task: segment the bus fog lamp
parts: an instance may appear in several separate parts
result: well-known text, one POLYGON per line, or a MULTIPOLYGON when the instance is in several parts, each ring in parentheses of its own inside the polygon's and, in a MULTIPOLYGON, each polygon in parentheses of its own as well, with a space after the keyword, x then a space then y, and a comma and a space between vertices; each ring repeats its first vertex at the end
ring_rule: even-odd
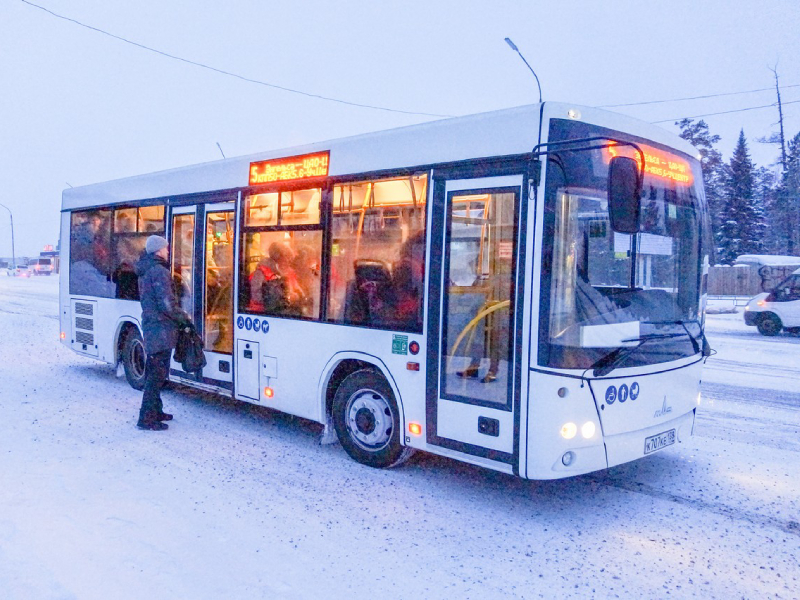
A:
POLYGON ((575 423, 569 422, 563 425, 560 432, 562 437, 566 439, 571 439, 575 437, 577 433, 577 427, 575 423))
POLYGON ((574 462, 575 458, 575 453, 571 451, 568 451, 562 455, 561 461, 564 466, 569 466, 574 462))
POLYGON ((581 433, 584 438, 587 439, 594 437, 596 430, 596 425, 592 422, 586 422, 581 428, 581 433))

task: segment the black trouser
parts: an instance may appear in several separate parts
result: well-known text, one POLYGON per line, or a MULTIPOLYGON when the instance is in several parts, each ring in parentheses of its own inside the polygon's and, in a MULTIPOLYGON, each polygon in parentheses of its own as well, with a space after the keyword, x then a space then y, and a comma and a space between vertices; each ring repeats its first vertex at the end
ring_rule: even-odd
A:
POLYGON ((145 382, 142 403, 139 416, 139 424, 155 422, 163 411, 163 405, 160 396, 160 392, 167 378, 172 350, 167 350, 148 355, 146 359, 145 372, 145 382))

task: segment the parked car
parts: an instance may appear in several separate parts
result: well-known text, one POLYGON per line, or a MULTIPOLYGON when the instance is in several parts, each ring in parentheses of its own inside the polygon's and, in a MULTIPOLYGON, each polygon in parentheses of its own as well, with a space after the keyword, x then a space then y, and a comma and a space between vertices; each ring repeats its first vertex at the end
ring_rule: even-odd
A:
POLYGON ((800 269, 797 269, 794 273, 777 285, 772 292, 759 294, 750 300, 745 308, 744 316, 745 324, 751 326, 756 326, 761 334, 767 336, 774 336, 780 333, 783 329, 795 331, 800 331, 800 269))

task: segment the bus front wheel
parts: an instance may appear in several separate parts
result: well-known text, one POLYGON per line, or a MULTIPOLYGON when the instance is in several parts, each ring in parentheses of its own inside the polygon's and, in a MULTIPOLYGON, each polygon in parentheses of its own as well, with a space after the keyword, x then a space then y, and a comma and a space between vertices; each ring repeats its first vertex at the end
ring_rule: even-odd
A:
POLYGON ((146 355, 143 340, 138 330, 134 328, 129 331, 124 340, 122 350, 122 360, 127 381, 135 390, 141 390, 144 388, 145 376, 145 367, 146 355))
POLYGON ((333 417, 338 439, 349 456, 360 463, 377 468, 387 468, 399 465, 409 458, 413 452, 412 448, 402 446, 400 441, 401 427, 399 414, 394 396, 390 387, 383 376, 373 369, 361 369, 350 374, 341 383, 337 389, 333 401, 333 417))

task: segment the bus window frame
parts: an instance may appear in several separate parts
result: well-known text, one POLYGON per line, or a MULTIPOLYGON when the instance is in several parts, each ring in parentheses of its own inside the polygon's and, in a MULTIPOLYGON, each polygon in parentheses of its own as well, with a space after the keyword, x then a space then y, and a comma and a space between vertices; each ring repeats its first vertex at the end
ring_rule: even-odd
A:
MULTIPOLYGON (((352 327, 377 331, 393 331, 411 334, 424 335, 427 330, 430 291, 429 280, 431 269, 430 234, 433 204, 433 169, 429 167, 418 167, 406 169, 359 173, 328 178, 329 194, 326 215, 326 232, 327 238, 324 242, 323 254, 327 254, 327 265, 323 260, 323 265, 327 270, 323 271, 323 282, 326 286, 324 323, 342 327, 352 327), (422 296, 422 318, 420 327, 393 328, 382 325, 375 325, 331 320, 328 315, 330 286, 330 266, 332 262, 333 224, 335 198, 334 191, 337 186, 355 185, 390 180, 401 180, 416 176, 424 176, 426 180, 423 199, 425 219, 424 236, 425 260, 425 271, 423 275, 422 296)), ((414 203, 407 205, 415 209, 420 203, 420 198, 415 198, 414 203)), ((385 205, 389 207, 396 207, 399 205, 385 205)))
POLYGON ((236 259, 238 263, 236 270, 236 285, 234 303, 237 313, 262 317, 314 322, 326 322, 327 316, 328 268, 330 263, 326 258, 329 253, 329 216, 331 205, 332 186, 328 178, 315 178, 289 182, 277 182, 261 186, 249 186, 240 189, 240 210, 236 222, 238 229, 236 259), (246 273, 245 246, 244 240, 247 234, 266 232, 268 233, 289 232, 293 231, 322 231, 320 266, 320 307, 317 315, 313 317, 274 314, 251 311, 242 301, 241 286, 250 283, 246 273), (291 192, 314 188, 320 189, 319 224, 280 225, 281 203, 278 201, 278 225, 246 226, 246 200, 249 196, 258 194, 291 192))

